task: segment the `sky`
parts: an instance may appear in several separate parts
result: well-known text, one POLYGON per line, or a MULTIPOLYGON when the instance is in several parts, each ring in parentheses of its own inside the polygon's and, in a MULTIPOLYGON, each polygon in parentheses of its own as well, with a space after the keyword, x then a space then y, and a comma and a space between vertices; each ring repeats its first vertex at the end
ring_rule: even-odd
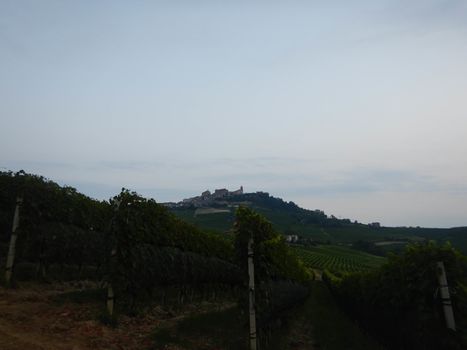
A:
POLYGON ((161 202, 182 200, 207 189, 244 187, 246 192, 265 191, 309 209, 320 209, 331 215, 367 223, 377 221, 390 226, 449 227, 467 225, 467 2, 462 0, 268 1, 44 1, 0 0, 0 169, 36 173, 99 199, 107 199, 126 187, 161 202))

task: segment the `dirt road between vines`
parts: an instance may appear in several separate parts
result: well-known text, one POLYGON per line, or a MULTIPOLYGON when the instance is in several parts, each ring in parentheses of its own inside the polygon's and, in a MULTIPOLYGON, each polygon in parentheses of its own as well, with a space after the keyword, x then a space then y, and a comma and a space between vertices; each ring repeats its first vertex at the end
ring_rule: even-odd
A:
MULTIPOLYGON (((81 301, 70 298, 70 292, 80 292, 89 287, 70 284, 25 284, 16 289, 6 289, 0 286, 0 350, 148 350, 182 350, 186 348, 170 343, 157 346, 153 335, 157 329, 176 329, 177 324, 190 315, 198 315, 234 307, 232 303, 203 302, 182 306, 175 310, 165 307, 157 306, 140 316, 131 317, 120 315, 117 328, 104 325, 98 319, 104 308, 104 302, 91 300, 81 301)), ((309 350, 314 349, 311 336, 312 328, 308 319, 298 318, 294 323, 286 348, 293 350, 309 350)), ((218 346, 213 346, 208 338, 202 335, 189 340, 204 350, 221 350, 218 346)))
MULTIPOLYGON (((141 317, 131 317, 120 316, 118 328, 112 328, 104 325, 96 319, 98 314, 103 308, 99 303, 86 303, 80 304, 68 302, 56 302, 56 296, 74 290, 71 286, 58 285, 53 286, 34 285, 17 289, 0 288, 0 350, 84 350, 93 349, 126 350, 157 349, 153 346, 150 336, 160 323, 165 325, 183 316, 173 314, 169 311, 157 308, 141 317)), ((178 350, 174 347, 166 347, 165 349, 178 350)))

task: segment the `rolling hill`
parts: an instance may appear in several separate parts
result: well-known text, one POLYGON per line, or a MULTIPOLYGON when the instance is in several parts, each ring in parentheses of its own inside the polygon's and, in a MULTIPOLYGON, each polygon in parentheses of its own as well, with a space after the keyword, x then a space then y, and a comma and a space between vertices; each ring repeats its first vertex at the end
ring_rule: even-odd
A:
POLYGON ((448 229, 442 228, 398 227, 385 227, 360 223, 349 219, 342 219, 326 215, 322 210, 310 210, 302 208, 292 202, 288 202, 264 192, 255 192, 229 196, 211 201, 208 206, 201 207, 193 205, 176 205, 171 207, 171 211, 181 218, 202 228, 220 232, 229 232, 234 224, 235 212, 236 208, 242 205, 250 207, 267 218, 278 231, 286 235, 297 235, 302 239, 319 243, 340 244, 351 244, 358 241, 365 241, 377 244, 383 251, 396 250, 407 243, 428 240, 436 240, 440 242, 450 241, 456 247, 462 251, 467 253, 467 227, 461 227, 448 229))

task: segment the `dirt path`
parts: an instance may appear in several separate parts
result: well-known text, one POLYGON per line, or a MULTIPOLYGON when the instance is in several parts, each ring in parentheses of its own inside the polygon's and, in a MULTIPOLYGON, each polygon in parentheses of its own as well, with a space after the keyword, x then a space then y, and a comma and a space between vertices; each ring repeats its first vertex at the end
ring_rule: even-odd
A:
MULTIPOLYGON (((152 336, 157 329, 175 329, 179 323, 189 315, 201 315, 231 308, 236 304, 230 303, 202 303, 186 305, 176 311, 158 306, 141 316, 135 317, 119 316, 119 327, 113 328, 104 325, 98 321, 98 316, 104 306, 102 302, 85 302, 80 303, 68 301, 62 298, 65 293, 79 290, 75 286, 65 285, 54 285, 33 284, 21 286, 17 289, 5 289, 0 286, 0 350, 7 350, 134 350, 156 349, 173 350, 184 350, 184 347, 173 345, 155 346, 155 340, 152 336), (57 302, 58 297, 63 300, 57 302)), ((290 335, 285 339, 288 350, 313 350, 312 326, 305 314, 299 312, 291 328, 290 335)), ((218 337, 214 333, 208 335, 203 333, 199 336, 193 335, 192 343, 199 341, 203 349, 211 349, 222 350, 217 346, 211 346, 212 340, 208 337, 218 337)))
POLYGON ((319 269, 313 269, 314 274, 316 282, 317 281, 322 281, 322 279, 323 271, 319 269))
POLYGON ((313 332, 313 328, 310 321, 306 318, 302 318, 296 322, 295 321, 294 327, 289 336, 288 350, 315 350, 315 343, 312 336, 313 332))
MULTIPOLYGON (((101 349, 112 350, 132 350, 155 349, 150 336, 157 327, 170 325, 191 312, 203 312, 202 307, 208 309, 214 305, 190 305, 184 310, 180 310, 178 314, 173 313, 169 310, 158 307, 141 317, 132 317, 120 316, 118 328, 111 328, 97 321, 97 317, 103 306, 98 303, 86 303, 80 304, 68 302, 59 303, 53 300, 56 296, 73 290, 73 288, 61 285, 50 286, 38 285, 31 285, 14 290, 0 288, 0 350, 75 350, 101 349)), ((176 347, 166 347, 165 350, 177 350, 176 347)))
POLYGON ((75 326, 76 318, 68 316, 74 311, 66 306, 58 307, 54 307, 48 303, 48 298, 58 292, 52 290, 40 291, 32 289, 24 290, 10 290, 0 289, 0 348, 5 350, 22 349, 86 349, 88 345, 84 342, 79 340, 67 333, 69 327, 75 326))

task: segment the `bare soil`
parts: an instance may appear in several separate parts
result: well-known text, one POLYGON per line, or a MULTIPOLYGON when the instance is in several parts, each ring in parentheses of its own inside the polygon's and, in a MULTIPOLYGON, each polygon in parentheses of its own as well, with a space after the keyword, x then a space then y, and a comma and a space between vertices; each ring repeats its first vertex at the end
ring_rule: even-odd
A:
MULTIPOLYGON (((172 311, 159 306, 142 316, 131 317, 119 316, 119 327, 113 328, 105 325, 96 319, 103 306, 98 303, 91 303, 55 302, 56 296, 68 292, 78 290, 73 286, 61 284, 47 285, 30 284, 21 286, 16 289, 6 289, 0 286, 0 350, 79 350, 92 349, 127 350, 158 349, 153 343, 150 336, 158 327, 167 327, 191 313, 202 313, 220 307, 211 303, 204 303, 196 305, 188 305, 184 310, 172 311)), ((167 350, 177 350, 182 349, 174 346, 163 346, 167 350)))

